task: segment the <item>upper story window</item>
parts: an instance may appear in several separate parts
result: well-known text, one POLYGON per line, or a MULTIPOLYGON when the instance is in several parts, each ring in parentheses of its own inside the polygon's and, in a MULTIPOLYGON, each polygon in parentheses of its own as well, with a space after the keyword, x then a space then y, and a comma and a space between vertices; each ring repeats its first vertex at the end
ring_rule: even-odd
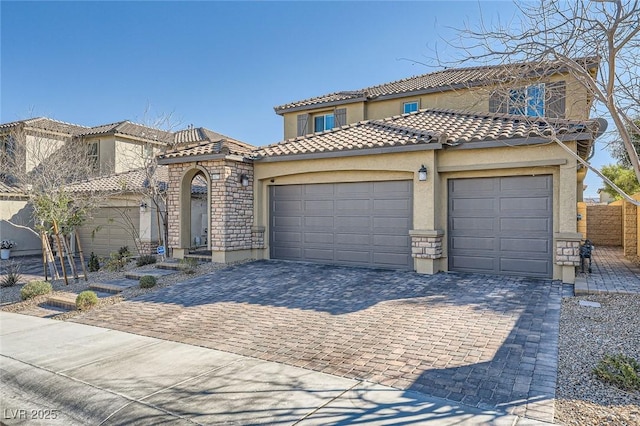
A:
POLYGON ((343 126, 347 124, 347 115, 346 108, 336 108, 331 112, 327 112, 312 116, 311 114, 307 113, 297 115, 297 136, 303 136, 310 133, 320 132, 343 126))
POLYGON ((95 171, 99 168, 99 141, 93 141, 88 144, 87 151, 87 155, 91 165, 95 171))
POLYGON ((327 130, 334 129, 334 113, 329 114, 325 114, 314 117, 314 132, 321 132, 327 130))
POLYGON ((407 102, 403 103, 403 113, 405 114, 413 112, 418 111, 419 107, 418 101, 410 101, 412 102, 407 102))
POLYGON ((564 81, 548 83, 542 83, 511 89, 507 91, 496 91, 492 93, 489 102, 489 112, 496 112, 538 117, 561 118, 565 118, 566 92, 566 85, 564 81))

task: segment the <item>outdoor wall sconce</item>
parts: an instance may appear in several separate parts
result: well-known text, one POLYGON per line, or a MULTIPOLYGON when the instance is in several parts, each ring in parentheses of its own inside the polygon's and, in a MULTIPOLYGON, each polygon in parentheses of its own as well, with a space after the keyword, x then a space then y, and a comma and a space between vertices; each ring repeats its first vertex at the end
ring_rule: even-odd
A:
POLYGON ((245 187, 249 186, 249 176, 245 174, 241 174, 240 178, 240 182, 243 187, 245 187))
POLYGON ((427 169, 424 163, 418 171, 418 177, 419 181, 426 181, 427 179, 427 169))
POLYGON ((142 201, 140 204, 140 212, 143 213, 147 211, 148 206, 146 202, 142 201))

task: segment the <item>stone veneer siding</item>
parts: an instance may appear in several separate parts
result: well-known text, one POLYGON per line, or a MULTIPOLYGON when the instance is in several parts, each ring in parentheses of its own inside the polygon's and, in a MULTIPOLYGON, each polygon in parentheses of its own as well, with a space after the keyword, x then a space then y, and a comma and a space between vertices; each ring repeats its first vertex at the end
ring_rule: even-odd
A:
POLYGON ((429 235, 411 234, 412 258, 437 259, 442 257, 443 249, 443 235, 429 235))
POLYGON ((556 264, 561 265, 576 266, 580 265, 580 241, 573 241, 557 240, 556 243, 556 264))
MULTIPOLYGON (((205 168, 211 180, 210 197, 211 198, 209 236, 211 243, 211 249, 215 251, 230 251, 248 249, 252 249, 253 237, 252 229, 253 219, 253 164, 228 160, 198 161, 198 165, 205 168), (249 176, 249 186, 245 187, 241 186, 240 177, 243 173, 249 176)), ((182 179, 185 173, 196 166, 194 162, 169 165, 168 211, 169 223, 169 246, 173 248, 181 248, 180 235, 180 194, 182 179)))

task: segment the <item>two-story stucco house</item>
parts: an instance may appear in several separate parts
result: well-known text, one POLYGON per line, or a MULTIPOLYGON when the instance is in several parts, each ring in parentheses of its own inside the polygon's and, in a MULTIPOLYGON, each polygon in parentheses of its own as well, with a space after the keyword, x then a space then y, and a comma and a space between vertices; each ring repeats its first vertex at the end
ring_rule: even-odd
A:
MULTIPOLYGON (((176 258, 188 252, 190 231, 188 189, 193 176, 201 175, 212 195, 209 213, 211 234, 208 243, 214 261, 229 261, 245 258, 266 258, 412 270, 422 273, 453 271, 524 275, 574 282, 580 238, 576 225, 576 204, 581 198, 585 171, 575 157, 588 158, 604 123, 587 119, 592 101, 587 92, 567 71, 551 63, 541 68, 522 64, 446 70, 355 91, 333 93, 276 107, 275 112, 283 116, 285 141, 251 150, 222 143, 204 143, 165 153, 158 161, 169 166, 169 245, 176 258)), ((583 65, 595 72, 598 62, 586 58, 583 65)))

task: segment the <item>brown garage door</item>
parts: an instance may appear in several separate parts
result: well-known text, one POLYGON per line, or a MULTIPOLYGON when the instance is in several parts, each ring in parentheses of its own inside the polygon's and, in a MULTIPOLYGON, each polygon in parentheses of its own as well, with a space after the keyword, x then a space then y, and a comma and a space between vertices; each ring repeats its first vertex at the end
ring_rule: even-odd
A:
POLYGON ((552 177, 548 175, 530 176, 460 179, 449 180, 448 219, 449 270, 456 271, 547 277, 552 277, 552 177))
POLYGON ((409 233, 412 222, 412 181, 385 181, 381 182, 365 182, 272 186, 270 190, 270 254, 273 259, 295 260, 346 265, 406 269, 413 269, 409 233))

